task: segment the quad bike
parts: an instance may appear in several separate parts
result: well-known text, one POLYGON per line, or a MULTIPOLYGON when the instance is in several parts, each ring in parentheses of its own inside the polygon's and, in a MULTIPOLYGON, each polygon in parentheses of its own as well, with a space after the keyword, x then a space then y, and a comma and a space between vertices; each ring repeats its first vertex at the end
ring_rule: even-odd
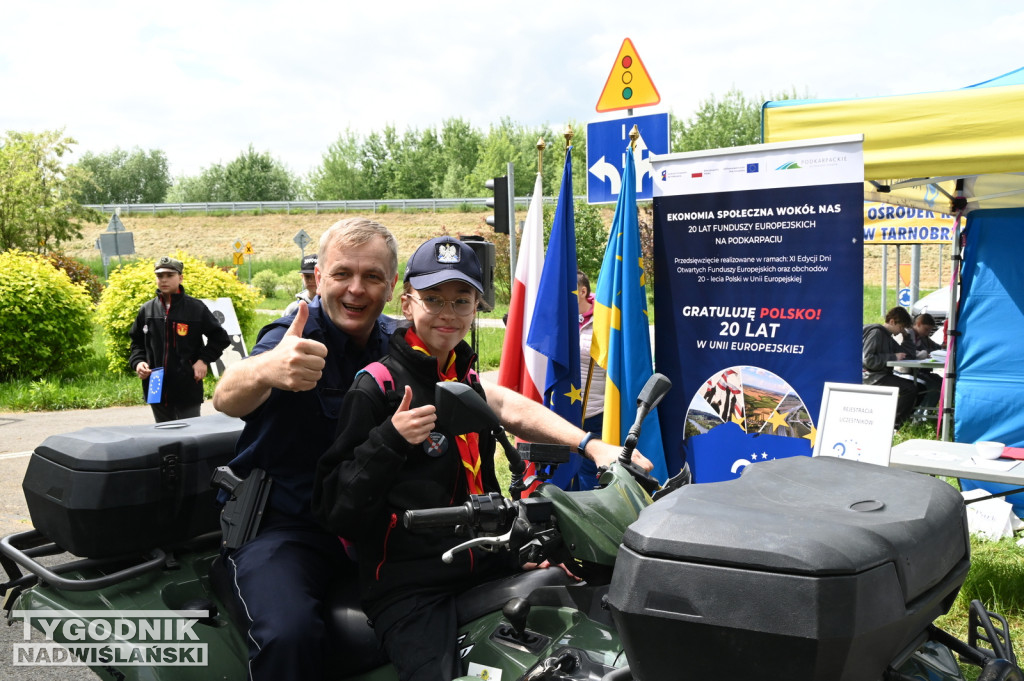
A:
MULTIPOLYGON (((581 582, 555 568, 528 571, 469 589, 458 598, 460 654, 466 679, 584 680, 727 679, 854 681, 962 679, 955 655, 982 668, 980 679, 1024 680, 1015 660, 1005 620, 972 603, 969 641, 963 643, 931 624, 952 605, 969 567, 969 544, 962 498, 951 486, 926 476, 838 459, 797 457, 751 465, 737 481, 689 485, 685 470, 663 488, 629 462, 644 417, 669 389, 668 379, 656 374, 639 397, 637 417, 619 460, 602 473, 598 490, 569 493, 546 483, 522 499, 522 461, 482 399, 457 384, 438 384, 438 418, 454 428, 494 431, 510 459, 515 498, 483 494, 458 507, 406 512, 408 527, 450 527, 466 538, 453 552, 472 547, 516 552, 521 561, 563 563, 581 582)), ((62 644, 104 679, 170 680, 245 679, 246 655, 237 609, 218 556, 226 537, 254 531, 254 521, 232 521, 216 529, 217 514, 203 515, 206 481, 230 453, 240 425, 223 417, 203 417, 172 425, 90 429, 45 441, 32 456, 24 487, 36 529, 0 539, 0 562, 8 578, 0 587, 8 620, 32 623, 53 647, 62 644)), ((360 609, 353 584, 338 584, 332 606, 331 679, 395 679, 360 609)), ((217 476, 237 500, 265 496, 268 480, 237 483, 222 468, 217 476)), ((556 447, 532 446, 526 454, 543 468, 568 456, 556 447)), ((47 660, 63 654, 51 646, 47 660)))

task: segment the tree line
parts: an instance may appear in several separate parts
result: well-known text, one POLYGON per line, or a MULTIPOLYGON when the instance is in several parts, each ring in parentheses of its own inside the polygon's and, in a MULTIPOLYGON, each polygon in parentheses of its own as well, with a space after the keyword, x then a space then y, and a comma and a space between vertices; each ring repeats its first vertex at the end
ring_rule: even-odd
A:
MULTIPOLYGON (((41 252, 77 235, 77 221, 100 222, 101 215, 82 206, 101 204, 256 201, 394 199, 482 197, 489 193, 484 184, 488 179, 506 174, 506 163, 515 163, 515 195, 522 196, 532 193, 538 157, 537 140, 544 139, 543 193, 550 196, 558 193, 564 160, 565 141, 560 131, 547 126, 527 126, 505 118, 484 131, 455 116, 435 127, 409 128, 400 133, 392 124, 363 136, 347 128, 323 154, 320 164, 305 175, 297 175, 268 151, 258 151, 251 145, 233 160, 204 167, 197 175, 171 178, 166 153, 161 149, 119 148, 103 153, 86 151, 74 165, 64 159, 76 142, 62 131, 8 132, 0 140, 0 250, 15 247, 41 252)), ((760 142, 760 98, 750 98, 733 88, 723 98, 708 97, 689 119, 671 121, 671 151, 678 152, 752 144, 760 142)), ((585 125, 572 120, 573 186, 578 195, 587 184, 585 125)), ((773 94, 766 99, 790 99, 796 92, 773 94)))

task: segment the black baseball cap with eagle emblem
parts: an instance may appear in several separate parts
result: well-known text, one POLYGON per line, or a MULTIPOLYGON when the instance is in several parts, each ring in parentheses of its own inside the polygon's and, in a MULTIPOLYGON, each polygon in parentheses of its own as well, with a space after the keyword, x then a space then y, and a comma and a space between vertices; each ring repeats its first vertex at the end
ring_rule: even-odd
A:
POLYGON ((458 280, 467 282, 483 295, 482 270, 478 259, 472 248, 465 243, 450 236, 442 236, 430 240, 421 245, 409 259, 405 270, 404 281, 409 282, 413 288, 422 290, 433 287, 448 281, 458 280))

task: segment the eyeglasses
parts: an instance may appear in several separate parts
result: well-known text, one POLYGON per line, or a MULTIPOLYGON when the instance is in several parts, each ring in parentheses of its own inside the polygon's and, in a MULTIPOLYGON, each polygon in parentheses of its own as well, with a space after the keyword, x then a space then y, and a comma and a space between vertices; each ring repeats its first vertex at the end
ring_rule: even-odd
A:
POLYGON ((443 311, 446 305, 450 304, 456 315, 461 316, 469 316, 476 310, 476 301, 471 298, 461 297, 454 300, 449 300, 437 295, 428 295, 421 297, 417 297, 410 294, 405 294, 410 298, 419 302, 428 313, 435 316, 440 315, 443 311))

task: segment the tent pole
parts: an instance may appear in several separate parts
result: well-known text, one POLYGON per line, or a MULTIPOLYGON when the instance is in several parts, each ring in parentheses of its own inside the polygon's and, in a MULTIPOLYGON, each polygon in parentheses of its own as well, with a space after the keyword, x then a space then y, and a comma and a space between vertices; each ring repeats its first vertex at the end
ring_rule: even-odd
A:
POLYGON ((953 441, 953 405, 956 381, 957 321, 957 307, 960 276, 962 220, 966 203, 964 196, 964 179, 957 179, 955 194, 952 207, 956 215, 952 245, 950 295, 948 311, 946 374, 946 384, 943 392, 942 425, 942 441, 953 441))
POLYGON ((882 260, 881 303, 881 308, 880 315, 884 318, 886 312, 887 292, 888 245, 883 243, 882 260))
POLYGON ((914 303, 919 300, 920 288, 921 252, 921 244, 913 244, 911 247, 911 269, 910 292, 911 310, 914 303))

